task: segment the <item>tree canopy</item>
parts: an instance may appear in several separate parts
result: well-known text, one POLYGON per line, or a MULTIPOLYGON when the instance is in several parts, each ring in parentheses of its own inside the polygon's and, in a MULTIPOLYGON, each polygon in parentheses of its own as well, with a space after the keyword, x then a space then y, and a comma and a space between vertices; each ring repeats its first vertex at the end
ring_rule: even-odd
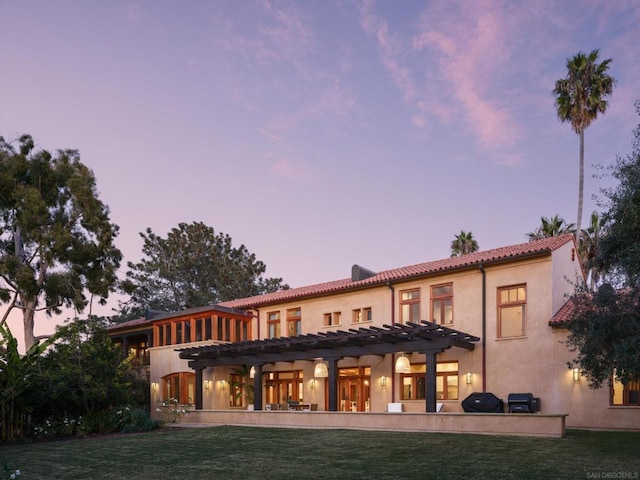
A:
POLYGON ((110 222, 108 208, 98 198, 94 173, 81 162, 79 152, 75 150, 59 150, 53 154, 45 150, 37 150, 31 136, 23 135, 18 142, 18 149, 0 137, 0 303, 8 305, 0 320, 3 325, 14 308, 22 311, 26 351, 37 341, 34 332, 35 311, 43 310, 48 315, 61 313, 61 307, 70 307, 81 313, 89 302, 86 292, 104 302, 116 281, 116 271, 123 256, 113 243, 119 228, 110 222))
POLYGON ((575 232, 575 224, 567 224, 563 218, 557 214, 553 217, 548 218, 546 217, 541 217, 541 224, 535 231, 525 234, 529 237, 529 241, 533 241, 575 232))
POLYGON ((142 316, 147 309, 174 311, 287 289, 281 278, 265 278, 266 265, 260 261, 242 245, 234 247, 230 236, 223 233, 215 233, 214 229, 200 222, 189 223, 181 223, 170 231, 165 238, 155 234, 150 228, 140 234, 144 241, 143 248, 144 259, 137 263, 128 262, 127 278, 121 284, 122 292, 130 296, 129 302, 121 302, 120 308, 121 320, 142 316))
POLYGON ((584 131, 597 117, 605 112, 608 106, 608 99, 612 94, 615 83, 615 79, 608 74, 609 65, 613 61, 609 58, 598 63, 599 50, 595 49, 587 55, 580 51, 573 57, 566 60, 567 76, 557 81, 553 91, 558 118, 563 122, 569 122, 575 132, 579 137, 580 144, 579 161, 579 178, 578 209, 576 227, 577 234, 581 234, 581 227, 584 191, 584 131))
POLYGON ((472 231, 466 232, 462 229, 459 235, 455 235, 454 239, 451 244, 451 257, 458 256, 478 251, 479 245, 477 241, 473 237, 472 231))
MULTIPOLYGON (((632 152, 625 157, 618 157, 615 164, 612 168, 611 175, 618 181, 617 186, 603 191, 607 201, 608 211, 603 215, 609 226, 607 234, 600 242, 600 254, 599 259, 602 267, 619 275, 623 283, 637 287, 640 283, 640 122, 634 131, 634 137, 632 145, 632 152)), ((640 117, 640 100, 635 103, 636 111, 640 117)))
MULTIPOLYGON (((623 383, 640 380, 640 125, 634 130, 633 152, 625 158, 618 158, 612 169, 612 176, 619 181, 616 187, 603 191, 608 200, 608 210, 603 214, 608 226, 605 233, 600 239, 597 261, 601 270, 615 274, 613 284, 603 283, 594 293, 584 285, 578 285, 572 300, 574 309, 567 326, 570 332, 567 343, 571 351, 579 352, 571 364, 580 367, 592 387, 597 388, 613 376, 623 383)), ((640 116, 640 102, 636 102, 636 108, 640 116)))

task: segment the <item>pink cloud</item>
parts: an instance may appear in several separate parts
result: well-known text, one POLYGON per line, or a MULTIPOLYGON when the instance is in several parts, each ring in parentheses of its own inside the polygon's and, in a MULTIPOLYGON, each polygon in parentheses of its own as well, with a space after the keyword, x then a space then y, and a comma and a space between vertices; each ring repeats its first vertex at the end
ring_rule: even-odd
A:
MULTIPOLYGON (((509 42, 509 20, 499 3, 478 3, 467 9, 467 3, 451 8, 451 2, 444 11, 426 9, 421 20, 421 31, 414 36, 413 49, 436 55, 438 68, 435 76, 440 98, 448 95, 455 101, 453 108, 461 110, 465 126, 474 134, 481 146, 492 149, 512 147, 519 137, 519 128, 504 100, 492 93, 500 78, 501 67, 510 59, 511 49, 509 42)), ((432 112, 441 118, 451 117, 451 110, 441 104, 432 112)))
POLYGON ((389 32, 388 24, 380 17, 373 13, 373 0, 365 0, 360 7, 360 25, 366 33, 375 37, 377 41, 382 63, 390 73, 394 83, 402 93, 405 100, 410 101, 416 96, 416 87, 411 77, 411 71, 402 65, 397 58, 402 49, 398 39, 393 37, 389 32))

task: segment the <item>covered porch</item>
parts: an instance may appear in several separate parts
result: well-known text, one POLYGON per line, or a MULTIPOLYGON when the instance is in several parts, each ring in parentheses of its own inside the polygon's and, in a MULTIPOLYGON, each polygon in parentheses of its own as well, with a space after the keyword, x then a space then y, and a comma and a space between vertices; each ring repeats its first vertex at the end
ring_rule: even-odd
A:
POLYGON ((254 410, 260 411, 265 409, 263 398, 263 366, 284 362, 308 361, 312 362, 320 360, 328 367, 327 382, 327 411, 339 412, 338 385, 339 375, 338 362, 343 359, 367 356, 378 356, 382 358, 389 354, 408 353, 416 352, 424 355, 426 371, 424 385, 425 412, 437 412, 436 383, 436 355, 454 347, 470 351, 474 349, 474 342, 478 342, 480 338, 426 321, 418 323, 398 324, 331 332, 325 332, 273 339, 211 345, 179 349, 179 358, 188 360, 188 364, 195 372, 195 410, 203 410, 203 370, 242 365, 252 366, 255 373, 253 378, 254 396, 254 410))

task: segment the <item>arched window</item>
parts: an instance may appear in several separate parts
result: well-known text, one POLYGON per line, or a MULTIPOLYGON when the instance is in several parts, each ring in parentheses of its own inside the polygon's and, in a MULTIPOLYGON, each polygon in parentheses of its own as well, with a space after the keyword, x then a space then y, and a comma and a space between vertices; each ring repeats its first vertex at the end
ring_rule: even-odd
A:
POLYGON ((180 372, 178 373, 173 373, 162 377, 162 401, 168 401, 175 398, 180 405, 181 404, 189 405, 195 403, 195 374, 188 372, 180 372))

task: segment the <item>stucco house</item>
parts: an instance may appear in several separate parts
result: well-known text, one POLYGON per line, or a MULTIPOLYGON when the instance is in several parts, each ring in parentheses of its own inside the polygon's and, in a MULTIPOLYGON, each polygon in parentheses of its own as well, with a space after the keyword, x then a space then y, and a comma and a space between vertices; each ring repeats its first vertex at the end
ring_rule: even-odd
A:
MULTIPOLYGON (((574 357, 564 343, 569 333, 564 326, 575 282, 583 278, 573 235, 566 235, 378 272, 354 265, 349 278, 172 313, 132 322, 132 333, 147 335, 152 405, 171 397, 198 410, 245 409, 268 410, 284 408, 345 412, 385 412, 395 409, 405 412, 463 412, 463 401, 473 393, 490 392, 506 403, 513 393, 531 393, 535 400, 528 407, 539 414, 566 414, 567 427, 640 429, 639 385, 613 385, 597 390, 590 389, 579 371, 570 370, 566 363, 574 357), (252 370, 251 379, 241 371, 241 367, 252 370)), ((122 324, 111 335, 125 339, 129 325, 122 324)))

